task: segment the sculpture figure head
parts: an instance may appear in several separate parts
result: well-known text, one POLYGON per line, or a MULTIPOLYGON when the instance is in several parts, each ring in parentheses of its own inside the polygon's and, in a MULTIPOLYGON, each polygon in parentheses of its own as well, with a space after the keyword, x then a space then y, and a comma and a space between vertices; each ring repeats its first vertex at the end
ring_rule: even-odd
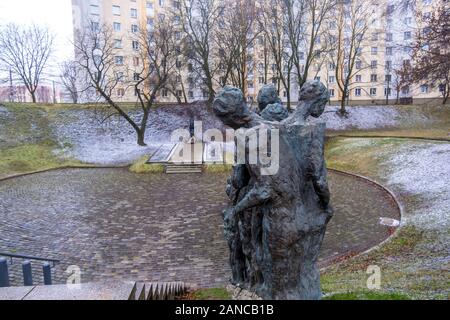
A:
POLYGON ((276 89, 274 85, 270 84, 266 84, 259 91, 257 99, 259 110, 262 111, 269 105, 278 103, 281 104, 282 102, 278 95, 277 89, 276 89))
POLYGON ((221 91, 217 93, 216 97, 213 104, 213 109, 216 116, 220 118, 223 123, 229 126, 234 129, 238 129, 244 126, 251 121, 251 115, 250 111, 247 106, 243 95, 241 91, 237 88, 230 86, 225 86, 221 91))
POLYGON ((302 111, 305 118, 306 119, 309 115, 315 118, 319 118, 323 113, 326 105, 330 98, 329 92, 325 85, 319 81, 315 80, 316 81, 306 81, 299 93, 299 100, 303 108, 307 109, 302 111))

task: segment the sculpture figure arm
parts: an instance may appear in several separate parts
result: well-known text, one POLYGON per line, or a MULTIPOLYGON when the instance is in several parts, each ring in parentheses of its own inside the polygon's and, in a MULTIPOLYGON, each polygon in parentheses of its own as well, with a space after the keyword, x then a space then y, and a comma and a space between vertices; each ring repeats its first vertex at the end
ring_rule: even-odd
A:
POLYGON ((238 213, 242 212, 245 210, 261 205, 265 203, 271 199, 271 194, 270 190, 266 186, 262 185, 255 184, 251 190, 245 195, 243 199, 236 204, 235 208, 235 212, 238 213))

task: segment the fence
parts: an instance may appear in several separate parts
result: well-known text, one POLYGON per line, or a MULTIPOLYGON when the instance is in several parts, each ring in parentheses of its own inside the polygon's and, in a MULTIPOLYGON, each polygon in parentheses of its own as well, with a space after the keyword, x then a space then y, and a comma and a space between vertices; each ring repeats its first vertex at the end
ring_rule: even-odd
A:
POLYGON ((52 276, 51 269, 55 267, 59 260, 23 255, 18 254, 2 253, 0 251, 0 287, 10 287, 10 281, 8 263, 8 259, 9 259, 11 266, 14 262, 14 259, 23 259, 22 264, 23 282, 24 286, 33 286, 33 278, 32 265, 30 260, 39 261, 43 262, 42 265, 42 273, 44 281, 44 285, 52 285, 52 276))

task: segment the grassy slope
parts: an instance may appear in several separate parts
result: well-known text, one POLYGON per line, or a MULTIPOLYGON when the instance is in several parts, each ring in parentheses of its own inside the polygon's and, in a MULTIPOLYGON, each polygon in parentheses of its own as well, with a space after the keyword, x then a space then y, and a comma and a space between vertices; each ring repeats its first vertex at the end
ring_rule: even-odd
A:
POLYGON ((50 128, 50 123, 52 119, 52 114, 51 110, 46 110, 47 106, 40 105, 31 107, 15 104, 8 104, 7 108, 9 115, 13 119, 0 119, 1 130, 2 134, 0 148, 0 178, 15 174, 31 172, 71 165, 83 165, 81 162, 70 159, 61 159, 54 152, 63 147, 71 147, 67 145, 60 146, 53 135, 50 128))
MULTIPOLYGON (((379 265, 382 271, 382 288, 381 293, 390 293, 395 292, 417 298, 448 299, 449 285, 448 279, 440 266, 421 268, 411 267, 422 259, 425 260, 442 254, 442 252, 430 252, 422 249, 423 245, 439 243, 439 235, 432 232, 427 232, 408 225, 399 230, 396 236, 389 242, 380 248, 366 255, 350 259, 340 264, 330 267, 322 276, 322 285, 324 292, 332 293, 363 292, 367 287, 366 283, 368 276, 366 272, 368 265, 379 265)), ((328 142, 326 153, 328 167, 345 170, 370 177, 380 182, 385 183, 387 168, 383 163, 398 147, 407 142, 403 139, 352 139, 334 138, 328 142)), ((406 214, 423 200, 407 194, 400 194, 401 200, 405 206, 406 214)))
POLYGON ((407 137, 405 138, 416 137, 450 140, 450 106, 442 106, 440 105, 431 107, 426 105, 414 105, 412 106, 397 106, 400 114, 400 128, 395 128, 372 130, 353 130, 329 132, 329 136, 343 135, 358 136, 376 136, 407 137), (417 118, 423 119, 418 122, 417 118), (426 118, 430 121, 425 121, 426 118))

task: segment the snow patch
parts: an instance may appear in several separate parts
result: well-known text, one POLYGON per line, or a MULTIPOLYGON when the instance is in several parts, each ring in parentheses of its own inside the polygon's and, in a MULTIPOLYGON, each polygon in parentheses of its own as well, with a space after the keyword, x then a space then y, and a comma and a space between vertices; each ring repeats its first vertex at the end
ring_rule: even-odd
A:
POLYGON ((450 144, 444 143, 427 143, 414 143, 401 146, 386 164, 391 168, 388 174, 388 183, 395 186, 399 186, 410 194, 418 196, 423 200, 421 205, 413 210, 412 215, 407 218, 408 222, 412 223, 423 229, 429 229, 448 230, 450 227, 450 183, 450 168, 449 164, 450 158, 450 144))
POLYGON ((345 130, 358 129, 363 130, 393 128, 403 127, 412 121, 415 123, 425 123, 430 120, 422 114, 416 113, 406 116, 398 107, 390 106, 363 106, 347 107, 348 116, 342 117, 337 114, 339 107, 335 106, 329 106, 321 117, 319 121, 325 121, 327 125, 327 129, 336 131, 345 130))

